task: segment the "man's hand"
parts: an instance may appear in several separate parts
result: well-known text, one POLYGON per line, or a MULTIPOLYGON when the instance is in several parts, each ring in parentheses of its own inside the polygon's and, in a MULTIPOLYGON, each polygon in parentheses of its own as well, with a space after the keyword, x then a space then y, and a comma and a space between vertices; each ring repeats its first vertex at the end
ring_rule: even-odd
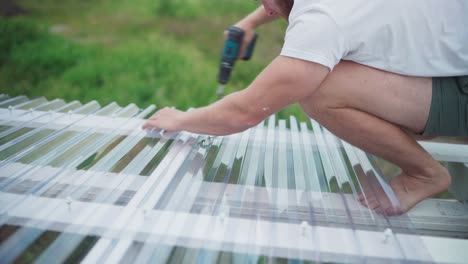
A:
POLYGON ((166 107, 158 111, 147 120, 143 125, 143 129, 152 128, 156 128, 162 130, 174 132, 172 131, 179 131, 181 126, 180 125, 181 117, 186 113, 173 108, 166 107))
MULTIPOLYGON (((255 34, 255 26, 248 22, 251 22, 247 20, 242 20, 237 23, 233 26, 240 28, 244 31, 244 35, 242 40, 241 47, 239 52, 238 59, 243 59, 246 54, 248 46, 253 39, 255 34)), ((224 32, 224 38, 227 39, 228 35, 229 34, 227 30, 225 31, 224 32)))
MULTIPOLYGON (((279 17, 273 16, 269 16, 267 15, 263 6, 260 6, 253 12, 241 20, 237 22, 234 26, 242 29, 245 33, 239 54, 239 59, 242 59, 245 55, 247 48, 249 44, 252 40, 255 34, 255 29, 259 26, 263 24, 268 23, 277 19, 279 17)), ((228 31, 224 31, 224 37, 227 38, 228 31)))

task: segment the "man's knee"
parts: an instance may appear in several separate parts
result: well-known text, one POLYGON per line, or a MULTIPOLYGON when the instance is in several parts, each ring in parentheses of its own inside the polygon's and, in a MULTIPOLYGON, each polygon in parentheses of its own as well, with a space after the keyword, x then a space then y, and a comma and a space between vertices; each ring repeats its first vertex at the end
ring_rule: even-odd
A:
POLYGON ((423 78, 404 76, 386 72, 351 62, 341 61, 327 77, 315 93, 311 95, 311 100, 306 100, 303 104, 303 108, 307 108, 310 115, 318 117, 325 115, 329 116, 337 113, 336 109, 353 109, 364 112, 415 132, 420 132, 425 126, 431 102, 432 88, 432 83, 430 78, 423 78))

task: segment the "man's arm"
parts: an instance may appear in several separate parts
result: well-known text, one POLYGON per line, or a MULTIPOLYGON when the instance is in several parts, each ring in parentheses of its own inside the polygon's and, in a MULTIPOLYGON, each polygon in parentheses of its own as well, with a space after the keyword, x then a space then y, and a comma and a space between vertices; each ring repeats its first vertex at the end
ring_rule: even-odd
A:
POLYGON ((143 128, 154 127, 170 131, 177 131, 182 130, 196 133, 212 135, 225 135, 239 132, 254 126, 272 114, 289 105, 305 99, 313 94, 328 74, 329 69, 322 65, 294 58, 279 56, 257 77, 251 85, 242 91, 236 92, 211 105, 188 112, 184 112, 169 108, 165 108, 157 112, 144 124, 143 128))
MULTIPOLYGON (((254 36, 256 28, 262 25, 273 21, 279 18, 276 16, 268 16, 263 6, 261 6, 244 18, 235 24, 234 26, 238 27, 244 30, 245 33, 239 54, 239 58, 244 57, 246 51, 249 44, 254 36)), ((225 31, 225 37, 227 37, 227 31, 225 31)))

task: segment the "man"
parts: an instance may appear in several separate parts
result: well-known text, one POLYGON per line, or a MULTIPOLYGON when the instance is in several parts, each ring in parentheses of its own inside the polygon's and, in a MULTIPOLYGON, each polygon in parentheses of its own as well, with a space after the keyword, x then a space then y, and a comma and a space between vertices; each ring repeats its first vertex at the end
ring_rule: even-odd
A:
POLYGON ((143 126, 175 131, 182 130, 205 134, 222 135, 240 132, 257 124, 270 115, 290 104, 299 102, 305 112, 335 134, 354 145, 398 165, 402 170, 401 174, 391 180, 390 184, 400 203, 398 208, 371 202, 367 206, 379 209, 389 215, 402 214, 422 200, 447 189, 451 180, 448 171, 436 161, 416 142, 415 137, 421 135, 468 136, 468 26, 468 0, 392 0, 351 0, 347 1, 325 0, 263 0, 263 6, 236 24, 247 31, 247 40, 256 27, 277 17, 288 19, 289 23, 282 52, 246 89, 232 94, 209 106, 186 112, 165 108, 153 115, 143 126))

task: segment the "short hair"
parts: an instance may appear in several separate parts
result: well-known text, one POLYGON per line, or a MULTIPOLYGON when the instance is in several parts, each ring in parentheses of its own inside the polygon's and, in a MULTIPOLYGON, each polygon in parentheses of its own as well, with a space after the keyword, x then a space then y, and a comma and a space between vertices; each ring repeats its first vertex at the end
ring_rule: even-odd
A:
POLYGON ((282 15, 289 17, 291 11, 294 3, 294 0, 275 0, 277 4, 281 9, 282 15))

